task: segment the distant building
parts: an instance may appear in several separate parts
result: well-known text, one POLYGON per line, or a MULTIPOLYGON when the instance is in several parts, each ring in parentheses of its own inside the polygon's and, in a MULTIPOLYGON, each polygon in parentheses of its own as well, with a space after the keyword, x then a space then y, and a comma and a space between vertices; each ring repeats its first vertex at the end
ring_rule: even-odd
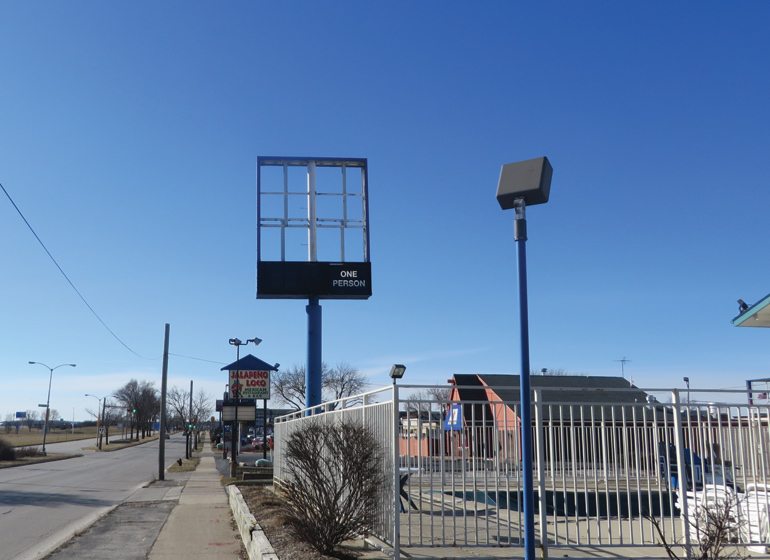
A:
MULTIPOLYGON (((515 375, 457 374, 450 380, 451 388, 449 400, 437 414, 435 405, 430 411, 424 406, 401 412, 401 454, 410 457, 434 457, 495 458, 514 463, 521 459, 520 393, 520 377, 515 375)), ((606 439, 628 427, 652 426, 655 419, 662 422, 664 413, 647 394, 622 377, 602 376, 530 376, 530 388, 540 390, 541 406, 538 414, 533 399, 532 410, 533 425, 539 415, 545 455, 558 454, 565 460, 570 454, 573 440, 586 434, 578 434, 576 427, 596 427, 599 431, 592 432, 592 441, 579 444, 576 449, 597 449, 607 443, 595 435, 601 432, 606 439)))

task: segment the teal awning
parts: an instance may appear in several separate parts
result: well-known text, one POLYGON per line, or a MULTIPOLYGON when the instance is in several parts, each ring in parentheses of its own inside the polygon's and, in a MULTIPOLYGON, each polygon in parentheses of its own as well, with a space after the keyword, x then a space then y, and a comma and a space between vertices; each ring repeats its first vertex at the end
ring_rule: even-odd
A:
POLYGON ((748 307, 748 309, 732 320, 732 325, 739 327, 761 327, 770 328, 770 293, 758 302, 748 307))

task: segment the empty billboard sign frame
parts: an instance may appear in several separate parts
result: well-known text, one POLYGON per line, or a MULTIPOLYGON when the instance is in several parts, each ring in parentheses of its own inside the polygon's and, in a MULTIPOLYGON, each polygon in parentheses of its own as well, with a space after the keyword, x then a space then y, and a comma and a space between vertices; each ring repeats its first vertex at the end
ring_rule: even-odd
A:
POLYGON ((257 164, 257 297, 261 299, 367 299, 372 295, 371 266, 369 255, 368 184, 367 160, 362 158, 298 157, 259 156, 257 164))

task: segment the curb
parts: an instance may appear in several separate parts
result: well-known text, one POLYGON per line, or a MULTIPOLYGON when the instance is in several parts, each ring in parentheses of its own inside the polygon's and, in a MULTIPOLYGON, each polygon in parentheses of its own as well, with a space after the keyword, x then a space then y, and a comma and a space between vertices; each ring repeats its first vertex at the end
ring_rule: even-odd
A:
POLYGON ((235 485, 228 485, 227 490, 230 506, 237 526, 250 560, 279 560, 277 556, 262 528, 257 524, 255 519, 244 500, 240 491, 235 485))

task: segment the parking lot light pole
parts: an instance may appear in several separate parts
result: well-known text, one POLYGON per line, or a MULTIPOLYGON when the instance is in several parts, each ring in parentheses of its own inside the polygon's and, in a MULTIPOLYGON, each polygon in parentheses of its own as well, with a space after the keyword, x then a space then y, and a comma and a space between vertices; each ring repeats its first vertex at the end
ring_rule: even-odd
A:
POLYGON ((32 365, 40 365, 49 370, 49 381, 47 399, 45 409, 46 409, 44 427, 42 447, 42 454, 46 456, 46 442, 48 427, 50 404, 50 398, 52 379, 52 375, 54 370, 64 366, 76 367, 76 364, 61 364, 52 368, 42 362, 29 361, 28 363, 32 365))
MULTIPOLYGON (((515 209, 514 234, 517 249, 518 287, 520 335, 520 399, 522 439, 522 469, 525 560, 535 560, 534 494, 533 485, 533 453, 531 407, 529 339, 528 326, 528 295, 526 261, 527 226, 525 211, 528 205, 540 204, 548 201, 552 174, 552 168, 547 158, 543 157, 502 165, 497 192, 497 200, 502 209, 515 209)), ((547 535, 541 535, 542 544, 545 545, 547 535)))
POLYGON ((393 385, 392 400, 393 398, 393 455, 392 459, 393 463, 393 513, 394 517, 393 534, 393 560, 400 560, 400 513, 401 509, 400 482, 401 473, 399 468, 400 456, 399 450, 400 426, 399 401, 397 380, 403 378, 406 368, 404 364, 394 364, 389 372, 393 385))

